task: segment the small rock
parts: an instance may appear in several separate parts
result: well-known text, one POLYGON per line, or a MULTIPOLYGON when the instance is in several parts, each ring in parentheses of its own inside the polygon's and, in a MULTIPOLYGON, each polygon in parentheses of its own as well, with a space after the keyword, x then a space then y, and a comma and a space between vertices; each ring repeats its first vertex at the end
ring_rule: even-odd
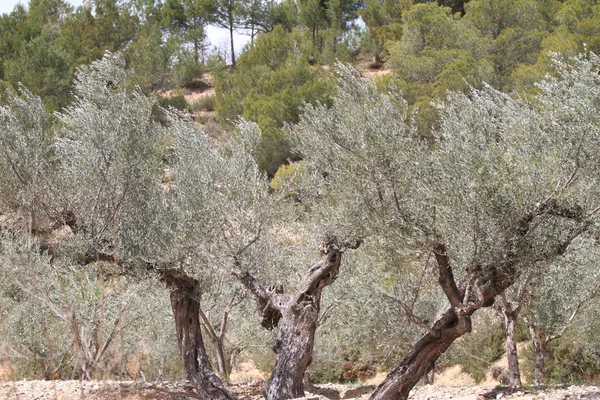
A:
POLYGON ((496 399, 500 399, 503 398, 503 393, 500 393, 496 395, 496 399))
POLYGON ((319 396, 305 396, 303 397, 291 399, 292 400, 321 400, 323 399, 319 396))

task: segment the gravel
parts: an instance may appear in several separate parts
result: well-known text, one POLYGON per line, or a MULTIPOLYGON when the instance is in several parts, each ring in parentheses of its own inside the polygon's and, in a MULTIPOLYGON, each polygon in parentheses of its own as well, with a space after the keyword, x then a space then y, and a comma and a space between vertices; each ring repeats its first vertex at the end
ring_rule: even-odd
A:
MULTIPOLYGON (((0 383, 0 400, 75 400, 79 399, 102 400, 124 399, 129 400, 184 400, 197 398, 193 387, 186 381, 159 383, 145 383, 129 381, 20 381, 0 383)), ((475 386, 465 387, 444 387, 428 385, 414 388, 410 396, 410 400, 517 400, 551 400, 600 399, 600 388, 596 386, 581 386, 573 385, 551 386, 543 388, 526 387, 515 391, 502 386, 492 387, 475 386)), ((306 397, 332 400, 347 399, 368 399, 375 386, 350 386, 327 384, 325 385, 307 385, 306 397)), ((255 382, 250 384, 236 384, 229 387, 241 400, 261 400, 261 383, 255 382)))

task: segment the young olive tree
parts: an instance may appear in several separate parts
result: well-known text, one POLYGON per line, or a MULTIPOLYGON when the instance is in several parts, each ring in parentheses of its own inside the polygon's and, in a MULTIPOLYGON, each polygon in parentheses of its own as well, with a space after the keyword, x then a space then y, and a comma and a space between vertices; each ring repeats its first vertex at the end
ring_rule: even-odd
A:
POLYGON ((589 59, 579 58, 573 68, 562 68, 560 77, 543 84, 537 103, 532 105, 519 98, 512 98, 489 87, 463 94, 451 94, 440 108, 441 122, 432 140, 426 141, 414 131, 403 99, 378 92, 367 82, 356 79, 352 70, 340 66, 341 86, 332 108, 308 105, 295 133, 307 167, 313 171, 314 203, 322 199, 321 206, 334 217, 340 231, 350 224, 368 240, 379 240, 382 247, 410 254, 429 254, 435 263, 437 280, 449 303, 430 324, 418 314, 412 316, 426 331, 372 395, 373 400, 407 398, 410 391, 431 365, 455 340, 471 330, 471 315, 480 308, 492 305, 496 296, 512 285, 522 273, 537 265, 551 262, 568 251, 572 240, 594 229, 599 205, 598 154, 599 127, 597 119, 592 117, 598 110, 598 97, 583 96, 581 102, 578 91, 599 87, 598 57, 591 55, 589 59), (558 108, 548 107, 558 92, 571 102, 558 108))
MULTIPOLYGON (((555 67, 559 75, 541 82, 537 85, 541 93, 536 99, 544 117, 544 129, 563 138, 568 156, 560 161, 566 171, 569 166, 573 172, 569 174, 563 174, 561 182, 557 180, 557 188, 562 188, 570 197, 565 196, 567 201, 583 210, 593 208, 594 196, 589 195, 585 200, 575 198, 574 188, 583 187, 594 190, 595 180, 586 174, 596 173, 593 167, 597 160, 597 141, 600 135, 600 128, 596 117, 600 101, 600 80, 598 73, 600 66, 600 58, 591 52, 588 57, 581 55, 569 61, 555 60, 555 67)), ((536 384, 542 384, 544 379, 544 355, 550 341, 560 338, 568 326, 572 323, 582 307, 598 295, 597 272, 595 265, 597 261, 597 241, 587 235, 578 239, 573 247, 575 251, 567 252, 554 264, 548 266, 544 274, 537 276, 537 284, 523 317, 530 331, 536 355, 534 380, 536 384), (555 279, 559 272, 565 279, 555 279)))
POLYGON ((25 243, 19 243, 18 239, 4 237, 0 245, 0 265, 7 274, 0 287, 1 296, 10 299, 10 309, 2 329, 9 346, 18 358, 33 358, 39 363, 45 379, 70 378, 78 376, 85 380, 108 378, 121 373, 127 357, 137 351, 139 343, 128 343, 133 336, 133 326, 152 315, 160 314, 152 302, 148 302, 147 293, 153 294, 155 285, 153 280, 135 276, 125 276, 107 280, 104 273, 109 267, 95 263, 84 268, 61 258, 50 262, 50 256, 39 254, 39 249, 29 249, 25 243), (24 272, 33 279, 23 279, 24 272))
POLYGON ((511 297, 504 291, 500 293, 501 303, 500 311, 504 319, 504 324, 506 336, 505 346, 508 364, 508 379, 510 388, 520 388, 522 384, 518 357, 517 338, 517 328, 519 316, 522 310, 523 303, 531 280, 531 275, 525 277, 519 286, 517 294, 511 297))
MULTIPOLYGON (((599 272, 597 263, 600 256, 595 237, 582 237, 573 242, 571 252, 545 268, 545 273, 537 275, 531 282, 530 288, 526 293, 523 310, 521 316, 528 328, 535 353, 534 374, 534 385, 541 385, 546 381, 545 360, 550 343, 561 338, 569 327, 573 325, 586 308, 596 300, 600 294, 599 272)), ((583 321, 578 325, 585 326, 587 322, 583 321)))
POLYGON ((1 318, 0 333, 3 339, 2 350, 2 360, 10 362, 13 377, 38 375, 45 379, 54 379, 65 376, 71 368, 76 355, 72 350, 73 337, 63 323, 54 318, 51 312, 40 299, 41 295, 52 284, 47 275, 38 277, 39 270, 49 272, 47 268, 39 268, 45 258, 27 248, 26 239, 18 246, 16 241, 3 236, 0 246, 0 264, 2 272, 0 282, 0 310, 1 318), (21 254, 15 258, 16 248, 20 246, 21 254), (33 279, 23 279, 24 274, 33 279))

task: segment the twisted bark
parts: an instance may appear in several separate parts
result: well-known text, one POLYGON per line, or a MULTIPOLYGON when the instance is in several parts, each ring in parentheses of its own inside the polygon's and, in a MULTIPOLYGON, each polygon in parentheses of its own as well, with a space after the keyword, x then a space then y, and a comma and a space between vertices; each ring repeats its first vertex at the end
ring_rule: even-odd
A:
POLYGON ((261 325, 269 330, 278 327, 278 332, 274 350, 276 354, 276 363, 271 376, 265 385, 264 397, 268 400, 281 400, 300 397, 304 396, 303 378, 306 370, 312 360, 314 336, 318 323, 322 290, 334 282, 338 275, 343 252, 345 248, 356 248, 360 243, 353 245, 338 246, 335 239, 325 239, 322 243, 320 248, 323 258, 311 268, 292 294, 285 294, 281 285, 272 286, 266 290, 251 274, 236 269, 232 273, 255 295, 261 325))
POLYGON ((410 391, 427 371, 429 365, 435 362, 444 351, 458 338, 471 330, 471 315, 479 308, 492 306, 495 297, 513 284, 518 275, 519 267, 529 262, 546 261, 564 253, 571 242, 589 228, 591 218, 597 210, 587 213, 577 206, 565 207, 551 196, 542 202, 537 204, 520 219, 511 231, 507 231, 504 253, 489 261, 486 265, 476 265, 468 274, 465 281, 458 285, 455 280, 445 246, 441 243, 435 243, 432 249, 438 268, 438 281, 450 304, 436 319, 434 323, 408 353, 389 374, 372 395, 371 400, 400 400, 407 399, 410 391), (556 239, 553 245, 541 250, 537 254, 531 249, 526 237, 540 222, 549 217, 567 218, 573 225, 564 236, 556 239))
POLYGON ((199 282, 178 270, 162 270, 161 274, 163 279, 172 289, 170 296, 176 326, 179 348, 187 377, 193 384, 197 390, 200 399, 207 400, 236 400, 236 397, 225 388, 222 382, 215 373, 208 358, 203 341, 199 311, 200 307, 199 299, 200 295, 199 282))
POLYGON ((514 310, 506 300, 503 293, 503 301, 505 304, 503 311, 506 328, 506 352, 508 360, 509 382, 509 386, 512 388, 518 388, 522 387, 522 383, 520 373, 520 369, 518 360, 517 341, 516 343, 517 322, 518 310, 514 310))
POLYGON ((429 367, 439 358, 456 339, 471 331, 471 314, 481 307, 491 306, 497 291, 489 285, 482 287, 482 283, 478 279, 472 284, 462 284, 460 289, 456 284, 445 248, 441 243, 433 247, 438 266, 439 282, 451 304, 439 314, 432 327, 415 344, 408 353, 389 374, 372 395, 370 399, 379 400, 392 400, 407 399, 411 390, 428 371, 429 367))

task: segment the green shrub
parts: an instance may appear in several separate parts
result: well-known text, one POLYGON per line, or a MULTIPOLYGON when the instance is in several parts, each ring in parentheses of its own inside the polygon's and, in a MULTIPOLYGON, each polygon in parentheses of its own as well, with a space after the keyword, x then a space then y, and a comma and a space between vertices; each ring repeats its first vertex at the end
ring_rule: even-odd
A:
POLYGON ((173 82, 180 87, 192 87, 197 84, 198 78, 202 77, 206 70, 204 65, 199 63, 195 60, 192 51, 183 51, 179 54, 178 61, 174 66, 172 70, 173 82))
POLYGON ((502 324, 489 324, 486 326, 482 326, 478 329, 474 329, 472 333, 461 338, 452 349, 448 355, 447 365, 454 365, 459 364, 465 372, 472 376, 478 382, 484 379, 487 367, 493 362, 500 358, 504 354, 505 348, 504 344, 505 340, 505 332, 502 324))
POLYGON ((563 383, 567 382, 574 383, 589 382, 591 383, 596 382, 600 373, 600 365, 598 356, 600 349, 600 345, 595 342, 595 346, 589 341, 582 341, 577 333, 570 333, 570 334, 550 343, 546 359, 546 376, 548 381, 554 383, 563 383))
POLYGON ((283 130, 278 128, 267 122, 267 128, 263 129, 260 143, 257 150, 257 158, 260 169, 265 172, 270 177, 274 177, 280 166, 290 161, 290 159, 293 155, 291 142, 289 136, 283 130))
POLYGON ((215 95, 209 95, 205 96, 202 96, 192 103, 192 110, 195 111, 214 111, 215 109, 215 95))
POLYGON ((232 71, 222 71, 215 75, 216 102, 215 109, 221 123, 231 123, 240 117, 257 123, 262 131, 262 137, 257 156, 260 168, 272 177, 281 165, 293 159, 289 137, 284 131, 286 124, 297 123, 304 103, 331 103, 331 97, 335 90, 335 79, 325 68, 310 66, 308 49, 309 39, 303 31, 286 32, 280 27, 276 27, 272 32, 259 36, 256 40, 254 46, 240 56, 236 68, 232 71))
POLYGON ((275 190, 279 190, 284 188, 294 182, 297 177, 305 173, 305 167, 300 163, 292 163, 287 165, 282 165, 277 171, 270 183, 270 187, 275 190))
POLYGON ((161 98, 159 101, 160 107, 167 108, 172 107, 178 110, 183 111, 187 111, 189 112, 191 108, 189 104, 186 100, 183 94, 177 94, 173 96, 161 98))

